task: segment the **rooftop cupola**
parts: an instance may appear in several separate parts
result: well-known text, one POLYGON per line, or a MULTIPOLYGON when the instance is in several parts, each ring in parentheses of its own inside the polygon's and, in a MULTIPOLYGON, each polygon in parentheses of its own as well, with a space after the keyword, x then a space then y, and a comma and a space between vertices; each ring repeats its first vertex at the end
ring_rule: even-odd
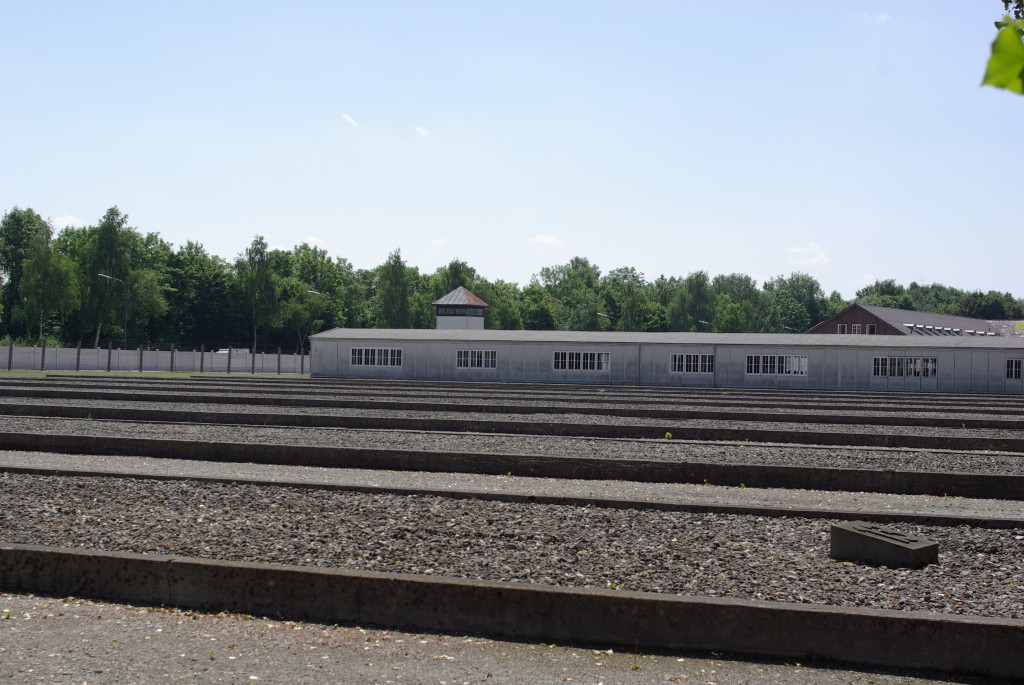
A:
POLYGON ((489 305, 464 287, 459 286, 441 298, 432 303, 436 310, 436 329, 441 330, 464 329, 471 330, 484 330, 484 311, 489 305))

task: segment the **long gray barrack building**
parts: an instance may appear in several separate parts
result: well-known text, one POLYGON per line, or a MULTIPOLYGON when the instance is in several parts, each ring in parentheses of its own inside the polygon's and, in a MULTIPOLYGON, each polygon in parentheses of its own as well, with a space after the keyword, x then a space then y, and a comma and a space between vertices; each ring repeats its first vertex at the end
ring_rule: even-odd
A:
POLYGON ((311 336, 311 375, 317 377, 600 384, 699 387, 796 388, 1022 394, 1023 338, 996 336, 660 333, 478 330, 372 329, 333 329, 311 336))

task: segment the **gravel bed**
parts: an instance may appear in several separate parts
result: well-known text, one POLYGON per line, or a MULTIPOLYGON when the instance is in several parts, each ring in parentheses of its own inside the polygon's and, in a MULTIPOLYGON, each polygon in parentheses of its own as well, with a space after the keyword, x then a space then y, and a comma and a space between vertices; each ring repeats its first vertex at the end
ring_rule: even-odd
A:
MULTIPOLYGON (((799 433, 823 433, 908 435, 931 437, 971 437, 981 440, 993 438, 1004 439, 1023 439, 1024 432, 1015 430, 923 427, 917 426, 892 426, 861 424, 832 424, 686 419, 659 419, 566 413, 554 414, 507 414, 483 412, 455 412, 412 410, 362 409, 308 407, 244 406, 244 413, 266 415, 315 415, 344 417, 409 418, 430 419, 441 425, 446 421, 476 421, 516 423, 527 421, 542 423, 569 423, 579 425, 606 425, 685 429, 725 429, 754 431, 771 430, 799 433)), ((185 411, 236 414, 241 411, 238 404, 194 404, 183 402, 130 402, 115 400, 68 401, 48 399, 21 402, 12 398, 0 399, 0 405, 7 403, 88 407, 161 409, 169 411, 185 411)))
POLYGON ((452 500, 438 497, 377 495, 256 486, 108 478, 50 477, 0 474, 0 536, 6 542, 181 555, 228 560, 292 564, 579 587, 609 588, 682 595, 740 598, 1024 619, 1024 531, 902 526, 903 530, 940 542, 940 563, 920 570, 891 569, 836 562, 828 557, 830 520, 608 510, 586 507, 452 500))
MULTIPOLYGON (((186 396, 216 397, 222 399, 224 406, 246 405, 248 398, 316 400, 340 399, 374 401, 407 401, 411 403, 433 402, 437 404, 436 412, 444 412, 445 406, 471 404, 499 407, 560 407, 592 417, 586 410, 612 411, 617 410, 681 411, 771 412, 775 414, 807 416, 850 416, 863 418, 868 425, 872 417, 881 415, 911 418, 945 418, 965 421, 983 419, 1018 421, 1022 418, 1015 407, 999 406, 979 412, 978 407, 971 407, 969 412, 959 411, 953 406, 929 410, 915 411, 913 403, 873 403, 869 409, 859 402, 851 407, 844 407, 841 402, 809 401, 803 406, 773 406, 772 397, 760 401, 755 397, 724 405, 699 403, 674 398, 657 401, 630 402, 629 398, 613 401, 594 401, 588 397, 558 398, 508 395, 484 397, 465 394, 421 393, 411 394, 389 391, 384 398, 380 393, 346 397, 344 393, 323 393, 303 392, 277 393, 257 392, 225 394, 218 389, 197 392, 186 389, 170 390, 159 388, 103 387, 113 395, 124 394, 128 399, 140 392, 165 398, 172 403, 186 396)), ((58 398, 9 398, 7 402, 48 403, 65 401, 58 398)), ((72 403, 118 401, 115 396, 105 400, 66 400, 72 403)), ((204 407, 213 405, 204 403, 191 406, 204 407)), ((783 404, 792 404, 786 399, 783 404)), ((275 411, 281 407, 271 407, 275 411)))
POLYGON ((758 443, 699 442, 676 440, 640 440, 499 434, 307 428, 286 428, 203 424, 157 423, 0 416, 0 432, 22 432, 263 444, 277 444, 376 449, 396 449, 464 453, 517 454, 597 458, 766 465, 1004 475, 1024 475, 1024 456, 1002 452, 971 452, 883 448, 823 447, 758 443))
POLYGON ((630 501, 642 509, 645 503, 662 502, 711 506, 727 506, 767 508, 797 515, 800 509, 850 513, 854 515, 878 514, 932 516, 1014 520, 1024 527, 1024 501, 1018 501, 923 495, 723 486, 688 483, 654 483, 627 481, 548 478, 464 473, 443 473, 200 461, 166 458, 67 454, 20 451, 0 451, 0 467, 15 469, 45 469, 66 475, 102 473, 120 477, 166 477, 184 479, 211 479, 279 485, 305 485, 328 488, 369 488, 438 493, 479 493, 484 496, 573 498, 582 502, 604 500, 630 501))

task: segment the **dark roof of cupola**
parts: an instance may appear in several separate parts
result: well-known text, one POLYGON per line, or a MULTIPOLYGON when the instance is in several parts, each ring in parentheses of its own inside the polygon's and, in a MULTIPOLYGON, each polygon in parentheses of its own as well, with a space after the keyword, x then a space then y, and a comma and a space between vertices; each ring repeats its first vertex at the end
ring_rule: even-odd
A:
POLYGON ((491 306, 461 285, 447 294, 432 303, 435 306, 464 306, 471 307, 486 308, 491 306))

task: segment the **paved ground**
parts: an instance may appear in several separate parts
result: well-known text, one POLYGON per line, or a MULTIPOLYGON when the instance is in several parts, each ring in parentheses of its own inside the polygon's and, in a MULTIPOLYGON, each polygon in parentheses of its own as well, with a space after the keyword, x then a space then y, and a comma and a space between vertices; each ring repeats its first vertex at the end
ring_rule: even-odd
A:
POLYGON ((684 653, 649 655, 586 647, 500 641, 480 637, 436 635, 261 619, 234 615, 215 615, 61 598, 0 594, 0 679, 14 683, 400 683, 458 685, 465 683, 512 684, 575 683, 600 684, 692 683, 707 684, 906 685, 943 682, 981 683, 974 678, 929 680, 927 674, 850 669, 839 665, 737 659, 722 655, 684 653))

